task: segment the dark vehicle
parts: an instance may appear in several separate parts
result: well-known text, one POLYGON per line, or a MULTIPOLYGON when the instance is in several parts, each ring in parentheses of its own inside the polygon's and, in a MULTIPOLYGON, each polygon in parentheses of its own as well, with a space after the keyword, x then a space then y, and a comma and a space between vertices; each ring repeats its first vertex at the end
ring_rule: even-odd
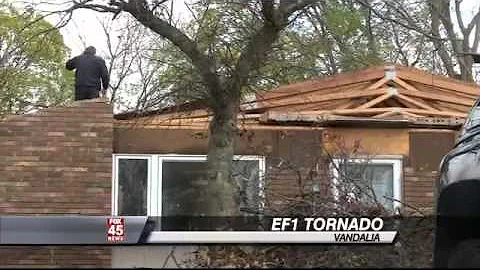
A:
POLYGON ((440 180, 437 187, 436 220, 434 255, 434 267, 480 267, 480 99, 475 102, 470 114, 464 124, 454 147, 449 153, 445 155, 440 165, 440 180))

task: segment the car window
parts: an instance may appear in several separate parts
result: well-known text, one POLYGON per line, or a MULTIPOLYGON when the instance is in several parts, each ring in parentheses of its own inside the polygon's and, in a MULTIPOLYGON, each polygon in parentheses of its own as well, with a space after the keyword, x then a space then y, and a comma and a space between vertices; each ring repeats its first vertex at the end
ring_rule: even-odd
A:
POLYGON ((470 111, 470 113, 463 127, 462 126, 461 136, 462 136, 470 129, 475 126, 476 126, 480 127, 480 104, 478 99, 470 111))

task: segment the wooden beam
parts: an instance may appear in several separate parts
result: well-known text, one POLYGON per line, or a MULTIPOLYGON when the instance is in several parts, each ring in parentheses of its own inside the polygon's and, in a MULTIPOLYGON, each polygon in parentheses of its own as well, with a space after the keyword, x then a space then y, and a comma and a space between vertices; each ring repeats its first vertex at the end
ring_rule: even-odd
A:
POLYGON ((416 88, 422 92, 427 93, 431 93, 442 94, 447 96, 451 96, 461 98, 473 99, 477 99, 478 95, 475 95, 463 93, 449 89, 445 89, 437 87, 416 82, 412 82, 410 83, 416 87, 414 88, 416 88))
POLYGON ((390 93, 386 93, 382 95, 354 109, 364 109, 369 108, 391 97, 392 95, 390 93))
POLYGON ((349 100, 343 99, 341 100, 329 100, 318 103, 312 104, 308 103, 296 105, 289 105, 288 108, 289 111, 293 111, 312 110, 329 110, 338 108, 339 105, 344 104, 344 103, 349 100))
POLYGON ((391 100, 396 102, 394 105, 393 102, 391 102, 390 107, 397 107, 414 108, 418 108, 415 105, 405 100, 401 99, 397 98, 399 97, 395 97, 392 99, 391 100))
POLYGON ((335 93, 338 92, 354 92, 361 91, 370 85, 370 82, 363 82, 365 83, 351 84, 347 85, 343 85, 336 87, 321 89, 316 89, 316 88, 308 90, 302 89, 293 89, 289 92, 281 95, 272 96, 270 92, 266 92, 260 93, 256 95, 256 100, 248 102, 244 104, 255 103, 260 107, 264 106, 265 103, 269 103, 271 101, 277 102, 281 102, 285 101, 298 99, 298 96, 302 97, 311 96, 317 96, 335 93))
POLYGON ((455 126, 459 127, 464 124, 462 120, 447 118, 426 117, 425 117, 413 120, 413 124, 420 125, 424 124, 429 125, 436 125, 455 126))
POLYGON ((386 107, 397 107, 408 106, 402 103, 398 100, 394 98, 390 98, 392 99, 387 99, 385 102, 386 107))
POLYGON ((335 109, 346 109, 356 106, 361 103, 361 100, 362 98, 358 99, 353 99, 348 101, 342 105, 339 106, 335 109))
POLYGON ((315 114, 317 113, 309 114, 305 114, 297 112, 285 112, 269 111, 265 113, 260 117, 260 122, 269 122, 270 120, 279 121, 299 121, 301 118, 301 121, 318 122, 324 121, 327 116, 325 115, 327 114, 315 114))
POLYGON ((314 96, 309 97, 308 99, 304 98, 286 102, 285 101, 279 102, 268 102, 271 104, 264 104, 264 108, 268 109, 269 108, 278 108, 283 107, 283 108, 295 105, 299 105, 308 103, 311 104, 332 100, 349 99, 354 98, 365 97, 382 94, 385 92, 385 89, 379 89, 363 91, 356 91, 345 93, 337 93, 324 95, 314 96))
POLYGON ((374 114, 373 118, 383 118, 395 115, 399 113, 400 112, 392 110, 390 111, 389 111, 375 115, 374 114))
POLYGON ((468 115, 465 113, 454 112, 448 111, 439 111, 431 110, 417 109, 409 108, 393 107, 388 108, 378 108, 356 109, 344 109, 340 110, 322 111, 316 111, 312 112, 312 111, 299 112, 299 114, 317 114, 317 115, 325 113, 337 114, 344 115, 342 114, 351 115, 362 115, 375 114, 392 111, 404 111, 412 113, 429 115, 440 116, 464 117, 468 115))
POLYGON ((423 102, 417 101, 412 98, 411 98, 399 93, 399 94, 396 95, 396 98, 401 99, 413 104, 418 107, 428 110, 438 110, 430 106, 423 102))
POLYGON ((400 86, 406 89, 411 91, 418 92, 419 90, 414 87, 401 79, 397 77, 393 79, 394 82, 400 86))
POLYGON ((399 113, 408 117, 418 118, 422 118, 423 116, 416 114, 405 111, 402 111, 399 113))
POLYGON ((433 100, 443 101, 444 102, 458 104, 464 105, 471 106, 474 104, 475 100, 470 100, 462 98, 451 97, 447 97, 444 95, 442 95, 431 93, 416 92, 405 89, 402 89, 399 91, 401 95, 402 94, 410 96, 419 97, 424 99, 433 100))
POLYGON ((402 109, 402 110, 407 112, 421 114, 439 116, 444 116, 459 117, 463 118, 467 116, 469 114, 456 112, 448 111, 438 111, 430 110, 416 109, 404 108, 406 109, 402 109))
POLYGON ((373 90, 378 88, 389 82, 390 80, 384 77, 383 78, 379 80, 367 88, 366 90, 373 90))
POLYGON ((455 111, 468 113, 471 109, 471 106, 469 106, 454 104, 447 103, 440 101, 431 101, 431 104, 441 108, 441 110, 451 110, 455 111))
POLYGON ((261 123, 266 123, 274 121, 283 122, 304 122, 321 123, 343 121, 352 121, 360 123, 364 122, 379 123, 386 121, 386 123, 398 123, 402 122, 404 123, 408 122, 408 119, 382 119, 367 117, 353 117, 338 115, 332 115, 328 114, 322 115, 315 115, 295 113, 273 112, 275 113, 270 112, 265 114, 261 119, 261 123))
POLYGON ((411 68, 400 67, 396 69, 397 76, 402 79, 417 82, 442 88, 457 92, 469 94, 474 95, 480 95, 480 88, 474 84, 470 83, 467 83, 449 78, 441 76, 431 74, 418 70, 413 71, 411 68))
MULTIPOLYGON (((383 123, 388 124, 400 123, 406 124, 410 123, 417 127, 421 126, 425 127, 458 126, 462 123, 458 119, 429 117, 421 117, 417 119, 381 119, 378 114, 376 117, 354 117, 326 114, 318 115, 320 114, 311 114, 297 113, 273 112, 273 111, 264 114, 261 118, 261 123, 286 122, 308 122, 322 124, 330 122, 342 122, 346 121, 360 123, 370 123, 374 124, 383 123)), ((400 112, 395 110, 388 112, 390 115, 394 115, 400 112)), ((386 117, 388 113, 384 113, 381 117, 386 117)))
POLYGON ((348 102, 343 105, 338 106, 336 109, 351 109, 351 108, 359 105, 363 103, 365 98, 356 98, 358 99, 353 99, 348 101, 348 102))
POLYGON ((384 66, 377 66, 355 71, 340 73, 335 75, 327 76, 320 78, 297 83, 295 83, 283 86, 264 93, 264 96, 266 99, 281 96, 292 93, 292 91, 299 92, 296 94, 301 94, 312 91, 313 88, 315 91, 327 88, 336 88, 352 84, 365 83, 370 83, 370 81, 384 77, 384 66))
POLYGON ((298 112, 298 114, 312 115, 314 114, 318 115, 327 114, 350 115, 361 115, 376 114, 385 112, 392 111, 392 109, 402 109, 400 108, 394 108, 388 107, 390 108, 377 108, 357 109, 341 109, 325 111, 306 111, 298 112))
POLYGON ((410 129, 410 132, 420 132, 418 133, 424 132, 431 133, 429 132, 446 133, 451 133, 455 134, 456 132, 455 130, 447 129, 436 129, 434 130, 422 128, 413 128, 415 129, 410 129))

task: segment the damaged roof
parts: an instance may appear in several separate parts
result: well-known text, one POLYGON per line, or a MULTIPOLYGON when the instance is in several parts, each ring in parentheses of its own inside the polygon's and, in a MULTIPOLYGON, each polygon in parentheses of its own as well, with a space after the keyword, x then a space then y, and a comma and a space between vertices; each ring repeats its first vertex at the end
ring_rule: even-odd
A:
MULTIPOLYGON (((457 128, 462 125, 471 107, 480 94, 480 89, 478 85, 428 73, 418 69, 396 65, 388 65, 367 68, 359 70, 282 86, 273 90, 258 94, 251 100, 243 102, 239 117, 241 125, 249 126, 280 125, 313 125, 317 126, 344 125, 385 125, 452 128, 457 128)), ((165 110, 140 116, 124 114, 117 117, 117 124, 133 124, 145 127, 178 127, 207 128, 210 115, 206 110, 195 106, 190 109, 177 111, 165 110)))

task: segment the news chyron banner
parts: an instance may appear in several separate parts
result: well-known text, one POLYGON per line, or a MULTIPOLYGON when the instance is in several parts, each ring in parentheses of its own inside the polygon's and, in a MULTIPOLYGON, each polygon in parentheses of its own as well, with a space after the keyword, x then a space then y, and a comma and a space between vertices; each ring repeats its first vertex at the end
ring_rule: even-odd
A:
POLYGON ((141 216, 115 217, 97 216, 0 216, 0 245, 99 245, 112 243, 131 244, 135 244, 145 242, 147 223, 147 217, 141 216))
POLYGON ((2 216, 0 220, 0 245, 104 245, 163 244, 255 244, 259 243, 270 244, 280 243, 287 244, 390 244, 394 242, 397 231, 386 229, 383 218, 350 217, 346 218, 334 217, 277 217, 261 218, 253 217, 219 218, 181 217, 107 216, 2 216))

